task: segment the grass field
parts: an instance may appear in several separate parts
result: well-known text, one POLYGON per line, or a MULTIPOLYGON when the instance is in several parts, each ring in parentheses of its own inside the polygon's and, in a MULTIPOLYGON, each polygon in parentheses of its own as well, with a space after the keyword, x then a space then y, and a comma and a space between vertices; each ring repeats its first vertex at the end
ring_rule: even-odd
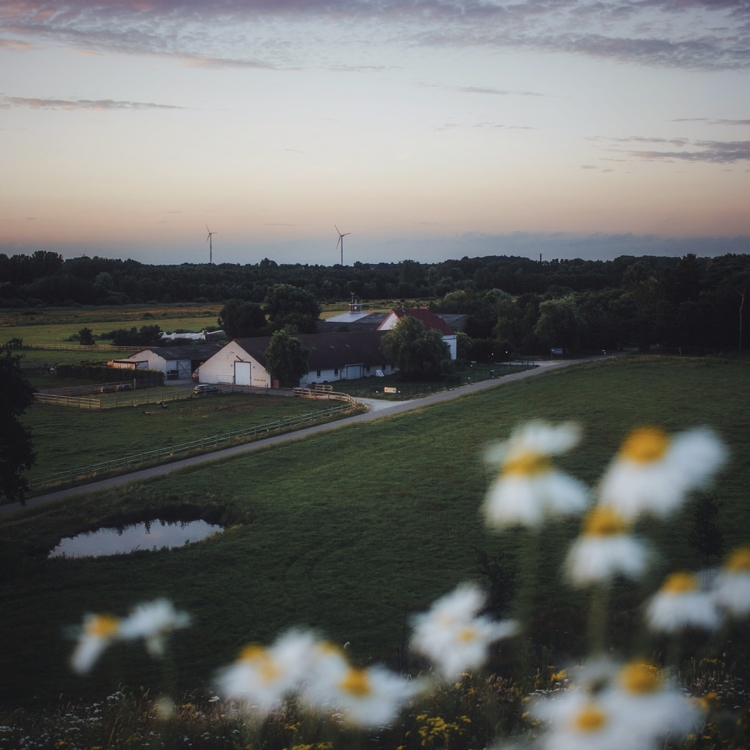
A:
POLYGON ((45 308, 29 310, 0 310, 0 337, 4 341, 13 337, 30 338, 28 343, 45 344, 60 343, 69 335, 77 332, 83 327, 90 327, 95 334, 117 328, 158 324, 164 330, 182 327, 192 331, 198 331, 210 325, 215 325, 222 304, 175 304, 171 305, 132 305, 117 307, 79 307, 45 308))
MULTIPOLYGON (((532 418, 579 421, 586 430, 582 447, 559 462, 565 469, 589 483, 595 482, 627 430, 639 424, 658 424, 672 431, 703 424, 712 425, 729 445, 733 458, 714 489, 726 546, 750 538, 750 403, 746 397, 750 362, 653 358, 637 358, 583 365, 536 377, 409 414, 360 425, 135 486, 90 496, 2 521, 0 530, 4 548, 0 642, 11 645, 0 652, 4 701, 11 703, 60 694, 94 694, 120 684, 158 686, 161 672, 137 650, 112 650, 87 680, 72 676, 65 665, 71 648, 65 628, 80 622, 84 612, 105 611, 123 615, 134 603, 164 594, 195 616, 193 627, 175 636, 176 682, 181 687, 200 687, 248 641, 269 641, 280 631, 296 624, 318 628, 339 643, 350 642, 352 658, 396 660, 408 617, 463 580, 479 578, 478 551, 497 556, 508 567, 522 560, 528 538, 519 532, 489 533, 477 513, 489 478, 479 456, 489 440, 505 438, 516 423, 532 418), (62 536, 131 520, 183 516, 223 522, 230 529, 218 538, 177 550, 86 560, 44 559, 62 536)), ((586 598, 562 584, 558 565, 578 525, 568 521, 545 529, 535 543, 541 554, 533 597, 540 610, 534 628, 547 645, 538 652, 543 664, 559 663, 580 648, 586 598)), ((695 568, 699 563, 686 538, 693 514, 689 507, 678 517, 642 529, 656 538, 663 553, 647 582, 617 587, 614 609, 621 644, 644 643, 636 603, 672 564, 695 568)))
MULTIPOLYGON (((90 328, 95 335, 118 328, 158 324, 164 332, 181 329, 191 332, 198 332, 209 326, 216 326, 218 316, 223 304, 176 304, 171 305, 130 305, 118 307, 83 307, 43 308, 28 310, 0 310, 0 344, 14 337, 22 338, 25 344, 42 345, 60 344, 67 341, 71 335, 76 334, 84 327, 90 328)), ((378 300, 365 303, 365 311, 385 312, 402 303, 395 300, 378 300)), ((323 319, 348 311, 349 305, 348 300, 323 306, 321 315, 323 319)), ((407 301, 407 307, 413 306, 414 301, 407 301)))
MULTIPOLYGON (((241 428, 326 409, 330 403, 293 398, 237 393, 169 402, 166 409, 152 406, 132 408, 128 407, 102 411, 36 403, 24 414, 23 423, 32 430, 37 460, 28 474, 32 478, 72 468, 114 459, 144 451, 153 450, 241 428)), ((152 389, 135 394, 147 394, 155 398, 162 389, 152 389)), ((186 396, 190 392, 180 388, 186 396)))

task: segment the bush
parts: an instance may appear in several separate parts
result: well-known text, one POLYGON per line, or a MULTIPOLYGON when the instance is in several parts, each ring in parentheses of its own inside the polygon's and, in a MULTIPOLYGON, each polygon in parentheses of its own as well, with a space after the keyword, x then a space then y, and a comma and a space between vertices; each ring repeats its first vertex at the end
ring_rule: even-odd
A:
POLYGON ((135 346, 139 347, 155 345, 161 342, 161 328, 157 325, 144 325, 139 330, 134 326, 129 329, 118 329, 100 334, 101 339, 112 340, 112 343, 117 346, 135 346))

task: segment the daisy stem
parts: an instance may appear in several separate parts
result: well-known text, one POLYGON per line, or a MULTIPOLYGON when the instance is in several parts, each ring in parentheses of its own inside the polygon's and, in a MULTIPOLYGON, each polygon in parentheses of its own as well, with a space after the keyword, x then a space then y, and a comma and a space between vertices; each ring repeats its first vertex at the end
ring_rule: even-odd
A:
POLYGON ((534 529, 524 531, 524 539, 522 544, 519 565, 519 581, 520 585, 516 601, 516 617, 524 633, 529 637, 539 569, 539 532, 534 529))
POLYGON ((676 674, 679 672, 682 653, 683 637, 682 632, 679 631, 670 639, 666 654, 666 665, 674 669, 676 674))
POLYGON ((516 639, 518 651, 517 657, 521 666, 523 674, 529 676, 533 673, 534 657, 534 638, 532 630, 533 614, 539 573, 540 555, 539 557, 540 535, 536 529, 528 529, 523 532, 523 537, 520 547, 518 566, 518 588, 513 607, 514 617, 520 626, 521 638, 516 639))
POLYGON ((606 584, 594 584, 591 596, 591 605, 589 617, 588 638, 593 654, 604 654, 606 647, 606 642, 608 618, 608 612, 610 596, 610 586, 606 584))

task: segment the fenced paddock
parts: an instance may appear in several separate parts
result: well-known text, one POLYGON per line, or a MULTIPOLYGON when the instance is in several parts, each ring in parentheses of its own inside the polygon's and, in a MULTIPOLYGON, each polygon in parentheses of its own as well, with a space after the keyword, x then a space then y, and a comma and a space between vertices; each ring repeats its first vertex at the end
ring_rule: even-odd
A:
POLYGON ((334 418, 352 411, 358 403, 353 399, 344 402, 318 411, 280 419, 259 425, 255 425, 178 444, 132 454, 114 459, 64 470, 29 480, 30 490, 35 491, 55 485, 76 483, 109 474, 127 472, 144 465, 165 463, 192 455, 216 450, 238 444, 256 441, 270 435, 290 431, 334 418))
POLYGON ((128 388, 124 387, 120 389, 95 395, 70 395, 48 391, 36 392, 35 397, 38 402, 86 409, 101 410, 125 407, 139 407, 189 399, 194 396, 192 388, 179 387, 171 388, 146 389, 142 390, 140 383, 138 390, 132 390, 132 382, 128 388))

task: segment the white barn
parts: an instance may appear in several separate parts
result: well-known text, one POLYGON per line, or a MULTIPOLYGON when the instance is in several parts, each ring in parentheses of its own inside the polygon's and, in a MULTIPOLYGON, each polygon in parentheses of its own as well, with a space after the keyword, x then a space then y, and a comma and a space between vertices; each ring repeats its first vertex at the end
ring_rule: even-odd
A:
MULTIPOLYGON (((307 386, 317 383, 334 383, 338 381, 375 376, 380 372, 391 375, 394 371, 392 364, 384 362, 384 356, 380 350, 380 340, 384 334, 376 331, 365 331, 354 334, 343 332, 315 334, 299 334, 303 347, 310 350, 309 372, 300 379, 299 386, 307 386)), ((269 373, 266 369, 265 352, 271 337, 253 337, 233 340, 202 365, 199 370, 199 379, 201 383, 241 385, 264 388, 274 387, 269 373)))
POLYGON ((108 362, 110 367, 125 369, 147 369, 160 371, 164 373, 167 379, 179 379, 190 378, 194 370, 198 368, 201 364, 218 352, 221 348, 220 344, 202 344, 181 346, 155 347, 145 349, 129 357, 108 362))

